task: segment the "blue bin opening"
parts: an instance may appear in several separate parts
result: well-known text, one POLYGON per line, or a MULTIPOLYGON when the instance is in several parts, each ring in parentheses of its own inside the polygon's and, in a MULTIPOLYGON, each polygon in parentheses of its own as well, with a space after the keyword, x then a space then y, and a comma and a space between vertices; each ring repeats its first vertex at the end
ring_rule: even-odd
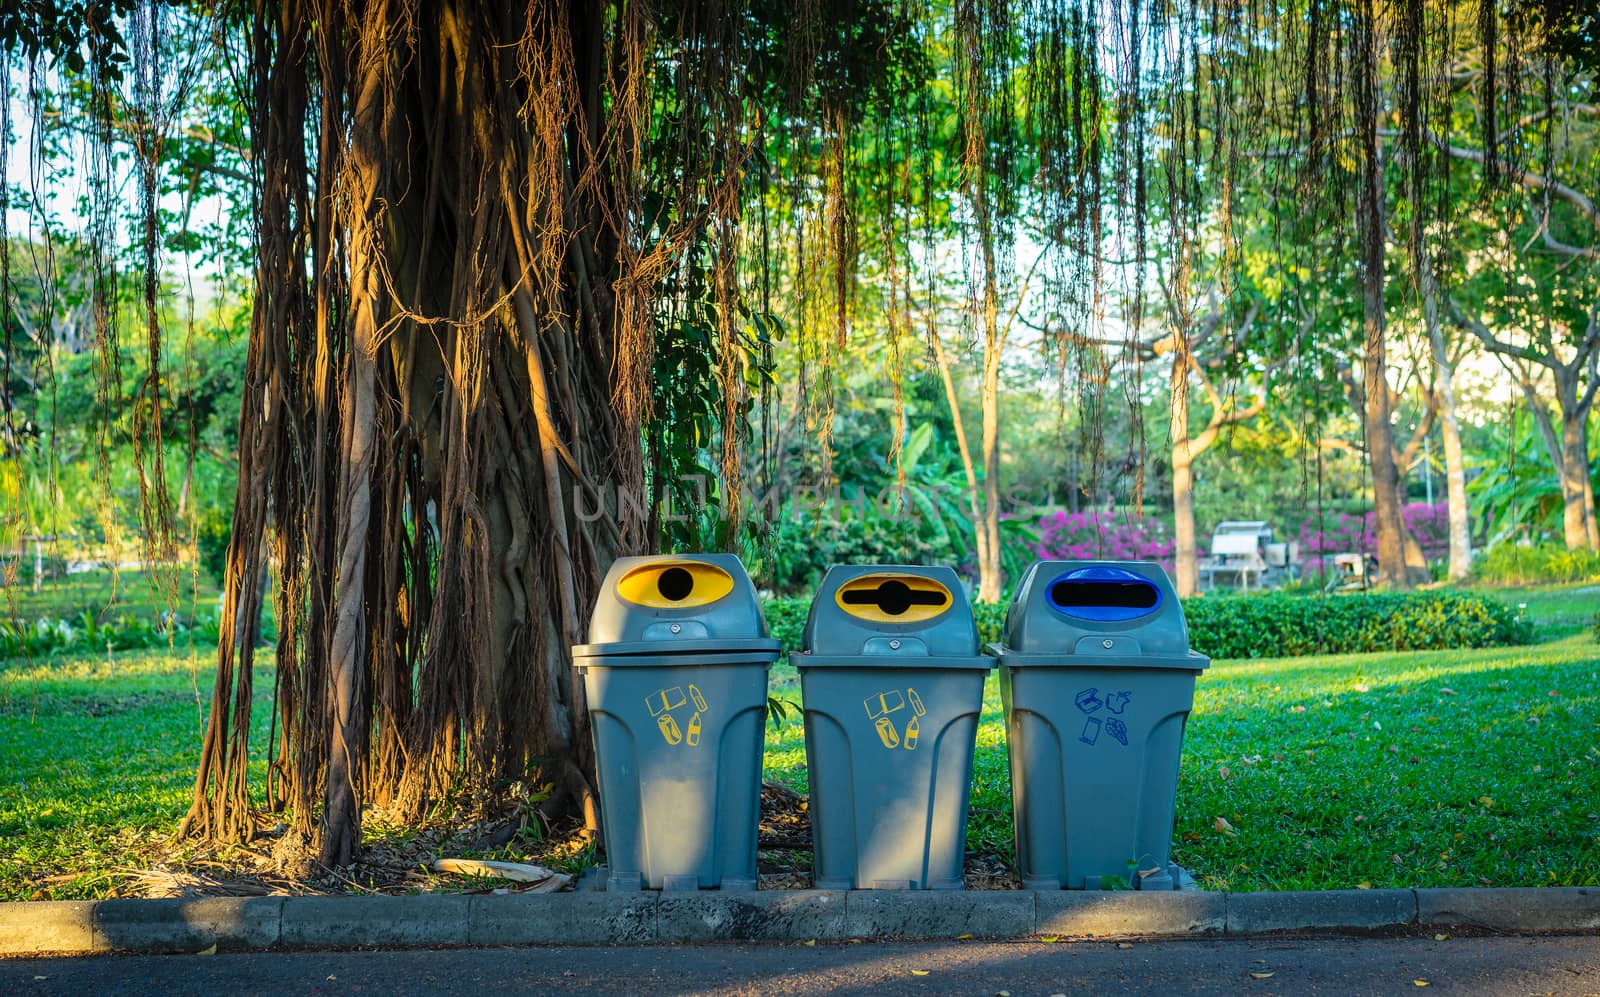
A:
POLYGON ((1087 621, 1116 622, 1136 619, 1154 613, 1160 606, 1163 597, 1160 589, 1137 573, 1113 567, 1093 567, 1074 570, 1059 576, 1050 583, 1048 594, 1049 603, 1056 610, 1067 616, 1087 621))

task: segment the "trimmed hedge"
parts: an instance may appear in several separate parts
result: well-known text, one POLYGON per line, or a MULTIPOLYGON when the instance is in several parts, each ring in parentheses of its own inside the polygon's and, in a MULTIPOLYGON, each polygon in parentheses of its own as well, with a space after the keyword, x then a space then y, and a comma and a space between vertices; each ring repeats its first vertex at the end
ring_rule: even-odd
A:
POLYGON ((1275 595, 1190 599, 1184 605, 1193 648, 1214 658, 1255 658, 1393 651, 1456 649, 1517 645, 1532 642, 1532 623, 1498 600, 1475 594, 1441 591, 1406 593, 1375 593, 1322 597, 1275 595))
MULTIPOLYGON (((1185 600, 1184 609, 1193 648, 1213 658, 1259 658, 1389 651, 1453 649, 1519 645, 1531 642, 1534 628, 1517 611, 1490 597, 1448 590, 1397 594, 1373 593, 1319 597, 1269 594, 1246 597, 1215 596, 1185 600)), ((770 631, 789 650, 799 650, 810 601, 802 598, 774 598, 763 604, 770 631)), ((981 646, 1000 641, 1006 604, 976 604, 975 609, 981 646)))

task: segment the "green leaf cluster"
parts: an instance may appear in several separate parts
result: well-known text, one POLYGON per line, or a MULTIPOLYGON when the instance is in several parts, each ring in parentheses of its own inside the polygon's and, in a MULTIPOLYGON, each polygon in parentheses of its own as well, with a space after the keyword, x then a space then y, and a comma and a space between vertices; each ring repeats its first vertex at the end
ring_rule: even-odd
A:
POLYGON ((1495 585, 1522 585, 1542 583, 1582 582, 1600 579, 1600 552, 1581 549, 1572 551, 1556 541, 1527 546, 1511 543, 1501 543, 1489 548, 1473 565, 1473 574, 1478 581, 1495 585))

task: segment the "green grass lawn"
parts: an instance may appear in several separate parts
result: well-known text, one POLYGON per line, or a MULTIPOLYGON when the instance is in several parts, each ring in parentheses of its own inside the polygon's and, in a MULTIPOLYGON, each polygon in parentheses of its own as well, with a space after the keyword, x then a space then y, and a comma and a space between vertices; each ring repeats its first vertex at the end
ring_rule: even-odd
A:
POLYGON ((46 580, 36 592, 31 585, 31 563, 25 560, 17 567, 18 577, 8 585, 0 578, 0 616, 33 622, 39 618, 77 620, 87 611, 103 622, 118 617, 154 617, 175 607, 181 616, 214 612, 218 588, 205 571, 188 564, 155 570, 135 569, 97 569, 46 580))
MULTIPOLYGON (((1525 603, 1545 634, 1565 635, 1527 648, 1220 662, 1200 677, 1185 745, 1173 853, 1208 888, 1233 890, 1384 886, 1600 884, 1600 648, 1587 630, 1600 593, 1549 589, 1498 593, 1525 603)), ((0 662, 0 899, 95 897, 158 851, 187 807, 212 672, 211 653, 202 647, 193 655, 151 651, 37 661, 0 662)), ((991 677, 979 732, 969 844, 977 851, 1010 855, 1008 767, 997 690, 991 677)), ((768 734, 767 777, 806 790, 802 727, 795 719, 768 734)), ((260 675, 254 743, 265 749, 271 674, 260 675)), ((798 702, 798 678, 787 664, 773 669, 772 692, 798 702)))
MULTIPOLYGON (((1600 647, 1587 632, 1523 648, 1217 662, 1199 678, 1182 760, 1173 855, 1207 889, 1266 890, 1380 887, 1600 885, 1600 647)), ((975 763, 969 849, 1012 856, 1009 778, 997 681, 987 682, 975 763)), ((803 792, 807 789, 802 725, 793 720, 767 738, 767 774, 803 792)), ((798 702, 798 677, 787 663, 773 670, 773 693, 798 702)), ((1529 609, 1563 604, 1539 595, 1529 609)))
MULTIPOLYGON (((0 900, 97 896, 111 885, 108 874, 132 872, 171 834, 188 805, 214 667, 214 653, 202 648, 191 655, 159 651, 119 652, 109 664, 104 656, 32 662, 14 659, 0 662, 0 757, 7 760, 0 777, 0 900)), ((264 746, 268 711, 259 709, 255 732, 264 746)))
POLYGON ((1589 583, 1546 585, 1513 589, 1482 587, 1476 590, 1512 605, 1524 605, 1529 616, 1537 622, 1540 639, 1548 640, 1582 632, 1591 633, 1600 617, 1600 585, 1589 583))

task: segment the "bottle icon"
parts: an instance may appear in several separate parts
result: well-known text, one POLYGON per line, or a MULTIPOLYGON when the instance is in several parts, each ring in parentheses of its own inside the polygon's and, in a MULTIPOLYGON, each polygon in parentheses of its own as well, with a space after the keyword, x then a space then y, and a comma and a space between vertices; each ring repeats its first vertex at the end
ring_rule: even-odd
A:
POLYGON ((920 719, 927 715, 927 711, 919 695, 914 688, 907 687, 906 696, 914 715, 905 728, 904 747, 908 750, 914 750, 919 740, 920 734, 920 719))

